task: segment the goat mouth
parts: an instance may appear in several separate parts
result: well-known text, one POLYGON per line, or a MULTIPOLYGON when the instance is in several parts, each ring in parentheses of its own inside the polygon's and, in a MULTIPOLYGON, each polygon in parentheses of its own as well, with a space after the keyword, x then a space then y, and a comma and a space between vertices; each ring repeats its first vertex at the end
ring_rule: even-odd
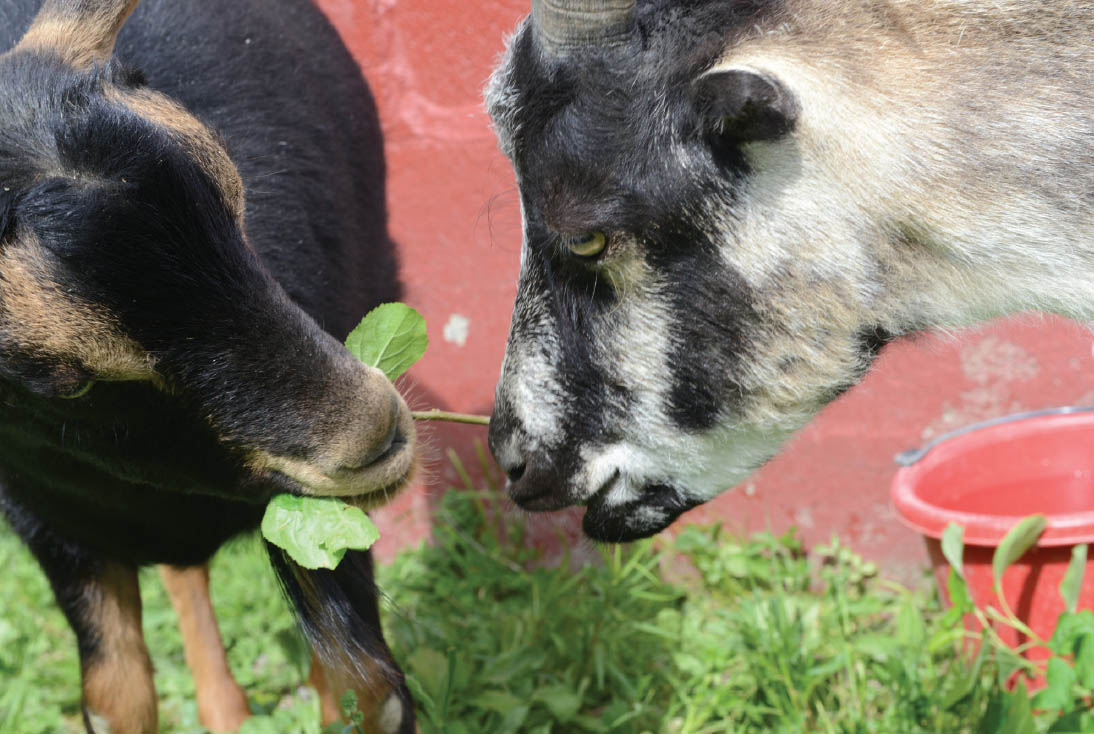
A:
POLYGON ((384 486, 356 495, 340 497, 346 503, 365 511, 376 509, 389 503, 409 485, 416 471, 416 464, 412 464, 398 479, 384 486))
POLYGON ((278 485, 287 486, 287 491, 301 496, 322 497, 335 497, 363 509, 373 509, 387 503, 409 484, 418 465, 417 444, 412 435, 402 434, 379 456, 373 457, 371 463, 361 468, 340 468, 330 472, 306 460, 262 454, 252 465, 262 475, 273 478, 278 485))
POLYGON ((597 489, 579 504, 591 507, 603 508, 607 503, 608 496, 611 492, 621 480, 621 471, 617 468, 597 489))
POLYGON ((607 499, 609 491, 601 490, 589 502, 582 524, 585 535, 595 541, 615 543, 628 542, 651 536, 665 529, 685 511, 699 505, 700 501, 686 498, 673 486, 662 484, 651 484, 643 488, 637 498, 609 504, 607 499))

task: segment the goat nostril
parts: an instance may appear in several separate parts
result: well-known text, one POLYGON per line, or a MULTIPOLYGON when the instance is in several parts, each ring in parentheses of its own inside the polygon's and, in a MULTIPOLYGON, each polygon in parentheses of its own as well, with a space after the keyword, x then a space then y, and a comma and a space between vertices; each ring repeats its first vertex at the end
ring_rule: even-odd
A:
POLYGON ((506 469, 506 474, 511 482, 517 482, 524 474, 527 466, 526 462, 521 464, 511 469, 506 469))
POLYGON ((358 461, 344 467, 351 470, 362 469, 382 461, 398 451, 406 444, 406 437, 399 428, 397 423, 393 423, 385 438, 373 447, 369 452, 361 457, 358 461))

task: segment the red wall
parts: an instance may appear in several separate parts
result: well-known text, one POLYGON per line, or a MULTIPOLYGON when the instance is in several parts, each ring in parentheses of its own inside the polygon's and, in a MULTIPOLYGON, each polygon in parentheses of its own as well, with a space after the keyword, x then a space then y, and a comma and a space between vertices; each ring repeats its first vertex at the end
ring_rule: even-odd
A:
MULTIPOLYGON (((509 322, 519 261, 520 223, 513 178, 507 161, 499 154, 481 102, 481 91, 508 34, 528 8, 525 0, 474 3, 446 0, 319 0, 361 63, 377 98, 386 140, 391 230, 400 247, 407 301, 421 310, 429 323, 430 349, 402 385, 416 407, 442 407, 458 411, 489 413, 509 322)), ((1094 403, 1094 363, 1089 332, 1052 318, 1025 317, 954 337, 925 336, 889 347, 865 382, 825 410, 777 459, 735 490, 685 516, 681 522, 719 520, 741 530, 797 526, 810 542, 827 541, 834 532, 862 553, 904 577, 913 579, 926 557, 920 539, 897 523, 887 497, 895 453, 955 427, 1006 413, 1063 404, 1094 403)), ((470 464, 474 439, 486 440, 484 428, 430 428, 428 441, 433 458, 422 481, 377 515, 384 535, 377 549, 382 557, 428 534, 430 509, 443 488, 459 483, 443 452, 453 446, 470 464)), ((577 530, 574 515, 535 516, 539 534, 551 538, 559 527, 577 530)))

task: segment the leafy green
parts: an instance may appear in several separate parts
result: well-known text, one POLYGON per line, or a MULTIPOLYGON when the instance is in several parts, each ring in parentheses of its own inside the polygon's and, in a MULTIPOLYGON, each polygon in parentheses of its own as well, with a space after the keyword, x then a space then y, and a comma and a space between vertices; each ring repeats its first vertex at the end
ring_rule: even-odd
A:
POLYGON ((387 303, 379 306, 368 313, 346 338, 346 345, 350 352, 365 364, 379 368, 391 381, 402 374, 423 356, 428 345, 425 319, 416 310, 401 303, 387 303))
POLYGON ((1069 707, 1072 701, 1071 689, 1076 680, 1076 674, 1073 668, 1063 659, 1056 656, 1048 660, 1046 674, 1047 686, 1035 696, 1034 703, 1038 708, 1056 710, 1061 710, 1069 707))
POLYGON ((941 549, 945 558, 957 574, 964 579, 963 562, 963 539, 964 527, 952 522, 947 525, 941 537, 941 549))
POLYGON ((301 497, 282 493, 273 498, 267 506, 261 525, 262 534, 270 542, 284 549, 295 562, 306 568, 335 568, 348 549, 364 550, 372 546, 380 536, 374 524, 362 510, 332 498, 301 497))
POLYGON ((1064 577, 1061 582, 1059 589, 1068 611, 1076 612, 1087 560, 1088 547, 1086 543, 1077 545, 1072 548, 1072 556, 1064 577))
POLYGON ((993 555, 993 570, 994 582, 997 590, 1001 590, 1001 583, 1004 570, 1016 561, 1034 545, 1048 522, 1044 515, 1031 515, 1021 520, 1006 534, 993 555))
MULTIPOLYGON (((360 510, 333 499, 323 499, 282 494, 274 497, 267 506, 261 526, 262 535, 270 542, 284 549, 294 561, 306 568, 335 568, 348 549, 366 550, 378 539, 379 533, 369 518, 360 510)), ((428 344, 425 321, 416 310, 401 303, 386 303, 370 311, 346 339, 346 348, 364 363, 381 369, 388 378, 393 380, 423 356, 428 344)))
MULTIPOLYGON (((1090 700, 1094 678, 1094 611, 1061 614, 1051 645, 1048 694, 1032 696, 1011 673, 1040 671, 986 632, 966 630, 964 614, 949 615, 930 588, 902 588, 838 540, 808 550, 794 533, 737 536, 718 528, 685 527, 676 534, 622 548, 576 547, 573 556, 547 557, 527 545, 520 517, 506 516, 495 504, 496 482, 483 492, 457 463, 469 490, 447 492, 439 500, 430 543, 402 551, 392 563, 376 567, 377 583, 390 597, 384 609, 384 634, 413 694, 421 734, 726 734, 883 734, 1072 733, 1094 731, 1090 700)), ((316 696, 304 685, 309 657, 259 544, 248 539, 230 544, 213 559, 212 592, 231 665, 256 714, 242 729, 250 734, 362 734, 357 723, 320 727, 316 696)), ((0 631, 0 734, 75 734, 82 731, 76 645, 46 581, 17 537, 0 525, 0 631)), ((142 571, 143 620, 156 673, 162 734, 202 734, 175 615, 153 569, 142 571)))

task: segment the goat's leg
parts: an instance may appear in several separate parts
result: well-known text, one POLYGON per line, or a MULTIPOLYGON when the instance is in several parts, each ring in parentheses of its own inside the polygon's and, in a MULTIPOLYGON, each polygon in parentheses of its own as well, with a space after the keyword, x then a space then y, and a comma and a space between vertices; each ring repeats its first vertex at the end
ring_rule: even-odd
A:
POLYGON ((90 734, 155 734, 157 727, 157 707, 152 668, 141 627, 141 604, 136 567, 102 559, 80 547, 54 538, 45 538, 40 534, 29 545, 50 581, 58 603, 76 634, 80 656, 85 727, 90 734))
POLYGON ((316 690, 320 707, 321 723, 325 726, 339 720, 341 714, 338 700, 327 680, 326 674, 317 654, 313 652, 310 667, 308 682, 316 690))
POLYGON ((367 660, 358 662, 352 667, 356 671, 364 670, 368 672, 363 678, 358 671, 351 675, 347 671, 350 666, 343 664, 332 667, 313 655, 312 668, 309 680, 318 690, 323 725, 341 719, 340 698, 348 690, 353 690, 356 696, 358 709, 363 715, 362 730, 367 734, 413 734, 416 730, 413 721, 409 697, 404 685, 391 682, 385 669, 387 665, 394 665, 393 661, 367 660))
POLYGON ((209 592, 209 573, 207 565, 184 567, 160 565, 160 575, 179 620, 186 661, 194 678, 199 720, 202 725, 214 732, 236 731, 250 715, 245 693, 232 676, 213 610, 209 592))
MULTIPOLYGON (((310 667, 308 682, 316 690, 320 707, 322 725, 326 726, 341 719, 340 697, 350 686, 342 684, 336 692, 329 679, 331 675, 320 660, 318 655, 313 652, 310 667)), ((359 686, 355 691, 358 698, 358 707, 366 717, 366 721, 372 722, 375 731, 385 731, 381 728, 382 707, 393 690, 389 685, 362 691, 359 686)), ((382 677, 382 671, 377 669, 374 675, 382 677)), ((374 730, 366 728, 366 733, 374 730)), ((388 704, 390 708, 396 704, 388 704)))
POLYGON ((413 704, 402 673, 395 662, 383 637, 380 621, 378 592, 374 584, 370 554, 366 551, 348 551, 336 570, 307 570, 296 565, 278 548, 268 546, 271 560, 297 613, 306 636, 313 646, 319 663, 319 671, 313 666, 312 683, 321 678, 330 693, 319 692, 325 716, 346 690, 353 690, 357 696, 358 708, 364 715, 364 731, 368 734, 413 734, 415 730, 413 704))

